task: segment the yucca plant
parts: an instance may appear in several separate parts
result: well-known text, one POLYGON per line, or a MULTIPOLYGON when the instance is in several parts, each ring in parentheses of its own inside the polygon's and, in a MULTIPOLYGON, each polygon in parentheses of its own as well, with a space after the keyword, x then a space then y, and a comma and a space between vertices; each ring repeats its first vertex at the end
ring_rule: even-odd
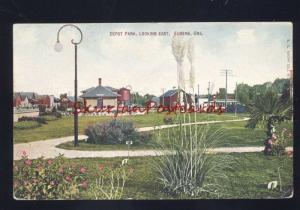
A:
POLYGON ((222 185, 218 183, 227 178, 226 171, 234 164, 231 156, 225 155, 217 155, 211 154, 211 149, 217 146, 220 141, 224 138, 224 133, 222 129, 213 128, 208 125, 200 125, 196 130, 193 126, 185 136, 180 133, 184 131, 178 127, 174 127, 169 129, 167 136, 158 135, 158 138, 165 138, 163 139, 158 139, 160 151, 164 151, 162 155, 157 158, 153 163, 153 167, 157 174, 157 179, 162 185, 164 191, 169 194, 173 195, 177 195, 185 197, 199 197, 203 194, 209 194, 212 196, 219 197, 222 192, 222 185), (183 135, 184 137, 184 143, 182 144, 181 139, 183 135))

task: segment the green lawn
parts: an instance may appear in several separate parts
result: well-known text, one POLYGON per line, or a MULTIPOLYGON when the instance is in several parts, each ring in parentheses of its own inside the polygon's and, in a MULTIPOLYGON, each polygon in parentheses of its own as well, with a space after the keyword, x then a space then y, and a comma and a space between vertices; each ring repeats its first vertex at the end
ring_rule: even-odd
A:
MULTIPOLYGON (((225 192, 222 198, 243 198, 247 199, 272 198, 279 198, 293 186, 293 169, 292 158, 271 156, 272 157, 267 157, 260 153, 244 153, 240 154, 229 154, 236 159, 232 170, 223 172, 230 177, 223 184, 225 192), (282 192, 279 191, 279 187, 272 190, 267 190, 267 184, 272 181, 279 181, 278 171, 278 167, 280 167, 280 173, 282 184, 282 192)), ((173 197, 167 194, 162 191, 160 183, 158 183, 156 178, 157 176, 151 167, 151 161, 155 161, 155 158, 145 157, 143 158, 140 157, 136 158, 130 158, 129 165, 133 166, 134 170, 133 174, 129 178, 125 185, 123 199, 129 198, 138 199, 178 199, 178 197, 173 197)), ((71 161, 87 167, 89 175, 89 183, 93 182, 95 178, 93 175, 99 164, 110 165, 108 164, 119 165, 121 162, 121 158, 78 158, 71 161)), ((80 197, 83 199, 94 199, 88 191, 82 191, 80 197)), ((198 198, 215 198, 210 196, 204 196, 198 198)))
MULTIPOLYGON (((73 116, 63 117, 60 119, 52 121, 48 121, 48 124, 43 125, 37 128, 31 129, 22 130, 14 129, 13 133, 14 139, 14 143, 21 143, 34 141, 61 137, 73 135, 73 116)), ((163 119, 166 114, 160 113, 150 113, 146 115, 118 116, 118 119, 132 121, 136 127, 144 127, 151 126, 160 125, 164 124, 163 119)), ((79 133, 82 134, 84 133, 84 129, 89 125, 94 123, 108 121, 112 119, 111 117, 103 116, 86 116, 82 117, 79 117, 79 133)), ((225 114, 219 115, 211 113, 212 114, 197 113, 197 121, 217 120, 238 119, 245 115, 234 116, 234 114, 225 114)))
MULTIPOLYGON (((221 123, 214 127, 217 129, 220 128, 224 128, 224 137, 217 147, 231 147, 254 146, 263 146, 266 135, 265 130, 260 128, 252 129, 245 128, 246 122, 242 121, 243 122, 233 122, 221 123)), ((74 142, 69 142, 58 145, 58 147, 63 149, 80 150, 89 150, 93 151, 102 150, 127 150, 127 145, 99 145, 87 143, 81 140, 78 147, 74 147, 74 142)), ((154 135, 152 140, 146 144, 134 145, 130 147, 131 150, 142 149, 151 149, 155 148, 156 141, 154 135)), ((292 123, 284 123, 279 127, 285 127, 292 131, 292 123)), ((160 131, 162 136, 167 134, 167 128, 160 131)), ((292 146, 293 142, 289 141, 287 146, 292 146)), ((152 131, 153 133, 158 131, 152 131)))

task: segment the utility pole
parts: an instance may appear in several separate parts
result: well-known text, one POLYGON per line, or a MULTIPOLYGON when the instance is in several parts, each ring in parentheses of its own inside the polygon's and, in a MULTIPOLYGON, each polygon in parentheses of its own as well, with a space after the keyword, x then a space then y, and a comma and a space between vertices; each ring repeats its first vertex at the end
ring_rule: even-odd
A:
POLYGON ((226 70, 221 70, 221 75, 224 76, 225 76, 225 109, 227 109, 227 88, 228 76, 233 76, 232 71, 233 70, 224 69, 226 70))
POLYGON ((165 89, 164 88, 160 89, 162 90, 162 104, 164 107, 164 93, 165 89))
POLYGON ((200 97, 200 88, 198 83, 198 89, 197 102, 197 108, 199 108, 200 102, 199 103, 200 97))
POLYGON ((208 95, 207 93, 208 99, 208 105, 210 105, 210 80, 208 83, 208 89, 207 87, 208 95))
POLYGON ((235 117, 237 114, 237 86, 238 88, 237 83, 236 81, 236 87, 235 100, 236 101, 235 104, 235 117))

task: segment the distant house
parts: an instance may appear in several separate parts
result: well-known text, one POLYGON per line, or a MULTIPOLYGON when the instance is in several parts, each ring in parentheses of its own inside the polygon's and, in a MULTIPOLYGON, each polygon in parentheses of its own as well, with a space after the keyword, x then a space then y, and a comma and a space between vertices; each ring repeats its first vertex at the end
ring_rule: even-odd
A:
MULTIPOLYGON (((66 96, 60 99, 60 105, 65 107, 68 108, 73 108, 75 105, 75 97, 73 96, 67 96, 66 94, 66 96)), ((77 99, 78 103, 81 102, 80 98, 78 97, 77 99)))
POLYGON ((179 100, 181 105, 191 105, 192 103, 192 95, 187 93, 183 90, 182 89, 178 91, 177 89, 172 89, 174 90, 169 90, 164 93, 164 94, 159 97, 160 104, 166 106, 172 106, 176 105, 176 104, 178 100, 178 92, 180 92, 180 100, 179 100))
POLYGON ((13 107, 20 107, 21 106, 22 98, 21 100, 21 95, 18 93, 14 93, 13 98, 13 107))
POLYGON ((36 93, 32 92, 16 92, 18 93, 14 93, 13 99, 13 103, 14 107, 31 107, 37 103, 37 101, 36 99, 38 95, 36 93))
POLYGON ((38 103, 38 105, 43 105, 47 107, 48 108, 53 107, 54 101, 54 96, 44 95, 39 95, 37 99, 38 103))
POLYGON ((102 108, 103 107, 112 106, 117 107, 118 104, 125 104, 129 102, 130 96, 130 90, 125 88, 118 89, 110 87, 111 86, 102 86, 102 80, 100 77, 98 80, 98 86, 96 87, 92 87, 88 89, 82 91, 83 94, 79 97, 83 98, 85 106, 98 107, 102 108))
POLYGON ((123 87, 119 89, 108 86, 103 86, 106 88, 110 90, 114 93, 118 95, 117 102, 119 104, 125 105, 129 105, 130 101, 130 90, 126 88, 123 87))

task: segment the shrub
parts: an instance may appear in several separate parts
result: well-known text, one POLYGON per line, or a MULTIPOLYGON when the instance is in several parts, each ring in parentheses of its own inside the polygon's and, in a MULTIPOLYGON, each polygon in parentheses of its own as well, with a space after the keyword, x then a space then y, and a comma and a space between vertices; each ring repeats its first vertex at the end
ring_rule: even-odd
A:
POLYGON ((61 106, 60 104, 57 108, 58 110, 63 112, 67 111, 67 109, 66 105, 61 104, 61 106))
POLYGON ((47 121, 53 121, 58 119, 58 118, 52 115, 45 115, 41 117, 47 121))
POLYGON ((51 111, 53 112, 47 111, 45 112, 39 113, 39 116, 52 116, 56 118, 61 118, 62 116, 63 115, 59 112, 54 111, 56 112, 51 111))
POLYGON ((271 154, 276 155, 281 155, 286 154, 285 147, 286 149, 287 143, 288 141, 292 139, 293 136, 291 132, 290 132, 285 128, 283 128, 279 134, 280 135, 273 135, 275 136, 271 139, 272 147, 271 154))
POLYGON ((130 173, 134 172, 133 171, 132 167, 129 167, 123 164, 124 163, 128 161, 128 159, 124 159, 121 165, 117 167, 113 168, 113 166, 112 165, 108 166, 100 165, 98 167, 99 171, 97 175, 99 177, 95 179, 95 182, 91 184, 90 189, 89 189, 91 193, 96 200, 101 199, 118 199, 122 198, 123 192, 124 187, 130 173))
POLYGON ((17 129, 25 130, 26 129, 31 129, 36 128, 41 126, 41 124, 35 121, 22 121, 20 122, 14 123, 14 128, 17 129))
POLYGON ((41 113, 47 112, 46 111, 46 105, 41 104, 39 105, 38 106, 40 114, 41 113))
POLYGON ((138 133, 138 134, 134 141, 135 144, 145 144, 149 142, 153 138, 153 134, 150 132, 142 132, 138 133))
POLYGON ((158 139, 158 142, 161 142, 159 148, 163 150, 163 155, 159 156, 157 161, 153 162, 153 168, 157 175, 157 179, 161 183, 163 191, 169 194, 174 195, 193 197, 198 197, 204 194, 209 194, 212 196, 219 197, 222 192, 222 182, 225 177, 226 179, 226 170, 230 169, 230 164, 233 163, 230 156, 227 155, 217 156, 209 154, 209 150, 215 147, 217 144, 223 137, 221 129, 211 129, 208 124, 201 126, 188 126, 186 134, 184 131, 184 127, 182 126, 171 128, 168 136, 163 139, 158 139))
POLYGON ((164 123, 167 124, 173 124, 174 122, 174 117, 170 114, 166 114, 163 119, 164 123))
POLYGON ((45 119, 41 117, 28 117, 24 116, 20 118, 19 117, 18 122, 27 121, 35 121, 42 124, 47 124, 46 119, 45 119))
POLYGON ((88 137, 87 142, 95 144, 120 144, 124 143, 128 140, 136 140, 138 135, 132 122, 114 120, 109 122, 105 122, 101 124, 97 124, 88 126, 85 130, 85 133, 88 137))
POLYGON ((87 169, 73 164, 62 156, 59 156, 53 159, 46 160, 42 158, 32 160, 27 157, 26 153, 23 153, 23 157, 21 161, 17 162, 14 167, 14 183, 13 188, 14 192, 14 196, 19 199, 73 199, 79 197, 79 190, 82 189, 83 190, 87 188, 88 184, 86 178, 86 173, 87 169))

